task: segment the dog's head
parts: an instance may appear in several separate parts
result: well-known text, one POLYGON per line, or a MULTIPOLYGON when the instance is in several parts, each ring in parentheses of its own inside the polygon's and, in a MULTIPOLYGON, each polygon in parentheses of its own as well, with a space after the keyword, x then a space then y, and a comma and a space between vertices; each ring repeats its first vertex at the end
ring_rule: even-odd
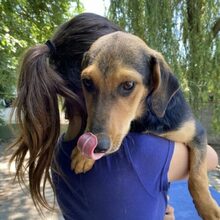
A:
POLYGON ((158 117, 163 117, 165 113, 168 103, 179 87, 178 82, 171 72, 168 66, 164 60, 161 54, 149 48, 142 40, 135 36, 124 32, 116 32, 104 36, 98 39, 91 47, 89 51, 85 54, 83 62, 83 70, 81 75, 81 79, 88 113, 87 126, 87 130, 98 136, 98 145, 96 151, 105 151, 109 153, 116 151, 120 146, 123 139, 128 132, 132 121, 141 117, 146 109, 145 100, 150 93, 151 95, 152 105, 152 109, 158 117))

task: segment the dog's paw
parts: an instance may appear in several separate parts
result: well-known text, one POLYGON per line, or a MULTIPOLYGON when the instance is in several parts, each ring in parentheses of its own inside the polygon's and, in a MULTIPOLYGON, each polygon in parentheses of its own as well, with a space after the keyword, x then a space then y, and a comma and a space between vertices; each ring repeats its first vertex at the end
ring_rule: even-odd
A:
POLYGON ((203 219, 206 220, 220 220, 220 207, 219 207, 216 205, 217 206, 213 207, 214 208, 208 211, 208 210, 205 211, 210 213, 207 214, 207 213, 202 216, 203 219))
POLYGON ((210 197, 210 199, 205 200, 207 201, 202 201, 201 203, 201 200, 198 206, 198 204, 196 205, 195 203, 198 212, 202 219, 205 220, 220 220, 220 208, 216 202, 210 197))
POLYGON ((204 213, 200 215, 203 220, 220 220, 220 208, 213 211, 214 212, 206 210, 206 211, 205 215, 204 213), (210 213, 207 213, 208 212, 210 213))
POLYGON ((78 149, 79 148, 74 148, 73 152, 72 150, 71 161, 71 169, 75 171, 76 174, 83 173, 84 173, 90 170, 93 166, 95 162, 95 161, 84 156, 78 149))

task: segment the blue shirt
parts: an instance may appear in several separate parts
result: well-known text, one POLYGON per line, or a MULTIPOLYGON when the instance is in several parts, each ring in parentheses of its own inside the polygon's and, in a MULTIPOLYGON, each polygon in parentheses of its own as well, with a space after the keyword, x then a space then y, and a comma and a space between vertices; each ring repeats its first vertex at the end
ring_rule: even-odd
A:
POLYGON ((70 156, 73 149, 76 144, 76 140, 64 142, 61 137, 56 149, 55 160, 58 165, 62 175, 57 174, 52 168, 52 174, 58 203, 65 219, 76 220, 161 220, 164 218, 167 201, 166 197, 169 186, 167 175, 174 148, 174 143, 168 140, 154 136, 146 134, 129 133, 125 138, 119 150, 112 154, 104 157, 96 161, 92 169, 84 174, 75 174, 71 169, 71 161, 70 156))

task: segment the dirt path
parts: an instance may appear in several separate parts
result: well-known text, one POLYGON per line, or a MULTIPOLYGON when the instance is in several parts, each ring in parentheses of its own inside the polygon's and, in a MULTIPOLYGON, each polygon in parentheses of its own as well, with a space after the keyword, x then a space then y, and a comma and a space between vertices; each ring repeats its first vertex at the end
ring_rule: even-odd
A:
MULTIPOLYGON (((13 181, 13 176, 15 172, 13 163, 9 173, 8 163, 10 155, 3 154, 4 150, 3 145, 0 145, 0 219, 3 220, 42 220, 40 219, 47 220, 60 220, 62 219, 58 212, 56 213, 51 213, 47 211, 44 211, 44 217, 40 217, 40 216, 34 207, 33 203, 27 190, 22 190, 18 183, 13 181)), ((53 201, 53 195, 48 185, 47 190, 47 196, 50 201, 53 201)))

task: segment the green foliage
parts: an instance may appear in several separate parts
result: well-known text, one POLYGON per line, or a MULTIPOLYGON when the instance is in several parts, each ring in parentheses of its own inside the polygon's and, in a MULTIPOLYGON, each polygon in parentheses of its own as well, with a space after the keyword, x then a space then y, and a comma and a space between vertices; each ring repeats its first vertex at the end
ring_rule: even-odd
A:
POLYGON ((120 25, 128 31, 134 33, 144 39, 150 47, 161 52, 180 80, 184 92, 195 112, 199 114, 203 107, 205 102, 208 105, 213 105, 213 124, 220 132, 220 115, 218 109, 220 109, 220 19, 220 1, 214 0, 153 0, 111 0, 109 12, 109 18, 120 25))
POLYGON ((18 58, 27 47, 40 43, 44 43, 49 38, 56 27, 77 13, 82 11, 83 8, 79 0, 72 1, 68 0, 61 1, 57 0, 40 0, 36 1, 32 0, 0 0, 0 58, 0 99, 5 98, 9 98, 15 94, 16 71, 18 62, 18 58))

